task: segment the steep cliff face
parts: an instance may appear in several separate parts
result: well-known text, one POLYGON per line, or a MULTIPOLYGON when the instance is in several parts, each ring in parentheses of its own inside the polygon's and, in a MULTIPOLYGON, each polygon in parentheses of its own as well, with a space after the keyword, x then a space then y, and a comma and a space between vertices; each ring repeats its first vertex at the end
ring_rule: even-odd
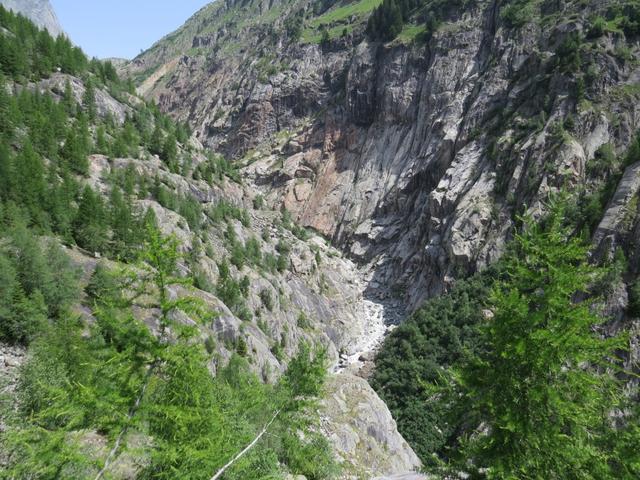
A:
POLYGON ((52 36, 58 36, 65 33, 52 6, 48 0, 0 0, 0 4, 4 6, 5 8, 21 14, 28 18, 41 28, 47 29, 52 36))
POLYGON ((481 268, 499 257, 517 214, 528 208, 535 213, 548 192, 564 187, 587 196, 598 189, 607 176, 589 169, 600 147, 608 143, 621 154, 633 138, 637 123, 638 44, 619 29, 593 36, 590 21, 619 2, 534 2, 527 21, 516 27, 504 19, 505 2, 480 0, 460 3, 441 14, 443 23, 428 40, 414 38, 419 26, 411 26, 390 44, 371 43, 364 34, 365 2, 339 3, 321 15, 313 2, 268 5, 256 2, 211 4, 176 32, 133 61, 127 68, 141 79, 143 93, 156 99, 164 110, 193 125, 200 140, 245 164, 244 176, 276 206, 284 205, 305 225, 316 229, 358 260, 375 265, 376 273, 369 290, 374 295, 382 285, 404 295, 410 307, 447 288, 453 279, 481 268), (292 39, 291 21, 299 18, 304 30, 300 39, 292 39), (331 39, 319 45, 317 32, 325 25, 331 39))
MULTIPOLYGON (((399 433, 389 412, 366 381, 343 372, 347 363, 373 347, 363 294, 366 285, 364 272, 324 239, 293 224, 288 216, 265 206, 250 186, 241 183, 233 170, 222 173, 196 140, 192 138, 176 145, 177 155, 184 161, 182 168, 172 168, 158 156, 143 147, 125 154, 95 154, 88 156, 88 172, 76 180, 111 201, 119 179, 130 184, 132 195, 126 198, 135 211, 152 211, 162 234, 177 238, 181 255, 178 267, 181 277, 193 279, 195 288, 174 285, 168 289, 170 297, 196 296, 213 316, 205 322, 174 311, 177 322, 197 327, 199 341, 203 342, 212 357, 208 367, 214 372, 225 366, 235 354, 245 357, 254 373, 265 382, 275 382, 304 343, 326 350, 331 371, 330 382, 333 389, 326 397, 327 408, 322 411, 323 426, 349 434, 348 444, 338 433, 331 438, 336 456, 345 461, 345 480, 352 470, 372 476, 411 471, 419 465, 418 459, 399 433), (349 412, 359 412, 354 418, 345 418, 346 411, 334 407, 343 391, 356 391, 363 405, 351 406, 349 412), (376 452, 376 462, 368 462, 372 451, 376 452)), ((57 102, 75 102, 80 106, 87 93, 86 80, 63 73, 55 73, 44 79, 23 85, 13 82, 7 85, 8 92, 16 96, 25 90, 37 91, 57 102)), ((132 116, 141 117, 142 99, 128 93, 94 86, 95 119, 110 119, 114 125, 125 128, 132 116)), ((7 372, 0 372, 0 401, 12 405, 20 365, 28 358, 24 351, 10 347, 0 341, 0 364, 7 372)), ((83 271, 81 284, 85 288, 100 264, 116 269, 125 266, 116 258, 107 258, 70 244, 65 250, 74 264, 83 271)), ((134 315, 157 334, 162 330, 156 308, 142 302, 133 308, 134 315)), ((81 443, 96 451, 92 455, 102 460, 108 454, 108 440, 99 432, 89 432, 81 443)), ((95 325, 96 318, 85 295, 74 302, 73 310, 88 325, 95 325)), ((126 472, 114 474, 114 478, 135 478, 148 453, 140 453, 127 460, 126 472)), ((0 465, 7 461, 6 454, 0 447, 0 465)), ((0 432, 4 429, 4 409, 0 414, 0 432)))

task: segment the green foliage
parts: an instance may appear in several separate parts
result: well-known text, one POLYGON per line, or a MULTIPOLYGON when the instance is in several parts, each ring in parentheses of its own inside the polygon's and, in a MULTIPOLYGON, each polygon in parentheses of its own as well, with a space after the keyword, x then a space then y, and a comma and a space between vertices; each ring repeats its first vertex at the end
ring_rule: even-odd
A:
POLYGON ((491 275, 486 273, 458 283, 450 293, 429 301, 389 335, 376 359, 376 369, 371 381, 373 387, 389 407, 398 424, 399 430, 426 464, 433 463, 432 453, 446 454, 446 448, 453 445, 459 430, 464 421, 464 417, 456 418, 452 413, 448 398, 429 395, 425 388, 425 382, 440 384, 444 368, 456 365, 464 359, 467 352, 476 352, 480 349, 478 327, 482 320, 482 312, 491 281, 491 275))
POLYGON ((80 197, 77 214, 73 223, 74 231, 74 237, 79 246, 91 252, 98 252, 103 251, 106 247, 107 224, 106 219, 107 214, 105 206, 101 196, 86 185, 80 197))
POLYGON ((304 20, 304 10, 301 9, 294 14, 290 14, 285 20, 284 25, 285 30, 288 36, 292 42, 297 42, 301 39, 303 30, 304 20))
POLYGON ((271 289, 266 288, 260 291, 260 298, 264 307, 269 311, 273 311, 274 305, 273 297, 271 293, 271 289))
POLYGON ((367 26, 367 32, 371 38, 379 40, 388 41, 396 37, 402 30, 404 21, 403 18, 415 4, 411 1, 384 0, 382 4, 376 8, 369 18, 367 26))
POLYGON ((219 276, 216 288, 216 293, 229 309, 237 315, 239 315, 246 310, 246 305, 244 300, 246 289, 244 278, 239 283, 232 277, 229 266, 226 260, 224 260, 218 264, 219 276))
POLYGON ((196 180, 203 180, 209 183, 222 182, 227 177, 240 184, 240 179, 236 167, 229 161, 220 155, 210 155, 206 161, 198 165, 194 171, 193 175, 196 180))
POLYGON ((305 228, 300 226, 296 223, 294 221, 291 214, 287 209, 283 208, 281 211, 281 223, 282 227, 292 232, 295 236, 301 240, 305 241, 309 235, 305 228))
POLYGON ((595 39, 603 36, 607 31, 607 21, 603 17, 599 16, 592 19, 591 23, 587 32, 587 39, 595 39))
POLYGON ((581 47, 583 42, 581 34, 578 32, 571 32, 562 42, 556 51, 557 63, 561 69, 567 72, 578 72, 582 65, 581 47))
POLYGON ((328 47, 330 45, 330 41, 331 41, 329 32, 326 26, 322 25, 320 28, 320 45, 323 49, 328 47))
POLYGON ((77 282, 78 274, 58 245, 53 242, 43 243, 24 227, 19 225, 11 230, 8 237, 0 237, 3 246, 0 250, 0 339, 6 342, 28 343, 46 327, 47 319, 58 319, 78 294, 77 282))
POLYGON ((621 13, 622 16, 620 24, 626 36, 633 37, 640 35, 640 4, 636 1, 628 1, 622 4, 621 13))
POLYGON ((247 228, 250 224, 250 218, 248 213, 245 209, 235 206, 223 199, 218 202, 206 212, 208 217, 214 222, 217 223, 227 222, 233 219, 240 221, 247 228))
MULTIPOLYGON (((65 242, 74 243, 87 250, 129 261, 133 261, 145 237, 145 225, 152 220, 148 214, 134 209, 130 196, 137 193, 143 197, 146 193, 146 181, 130 168, 123 171, 115 170, 107 180, 121 188, 112 186, 109 203, 105 203, 103 196, 86 185, 82 188, 83 178, 89 171, 88 155, 95 151, 122 156, 136 154, 149 124, 153 119, 170 131, 184 131, 183 127, 174 126, 152 106, 142 106, 120 127, 108 118, 102 123, 95 111, 95 93, 100 81, 109 82, 110 88, 117 89, 119 84, 113 67, 93 60, 83 70, 85 89, 82 109, 76 104, 70 82, 66 81, 64 93, 59 103, 50 95, 23 87, 16 95, 9 95, 5 87, 5 78, 0 74, 0 108, 8 115, 0 127, 0 210, 12 212, 10 216, 23 218, 29 226, 44 234, 58 234, 65 242), (97 137, 94 148, 93 131, 97 137)), ((200 206, 189 199, 180 201, 177 207, 197 231, 201 215, 200 206)), ((6 36, 4 40, 18 42, 17 37, 6 36)))
POLYGON ((265 207, 264 206, 264 198, 261 194, 256 195, 256 196, 253 201, 253 208, 256 210, 260 210, 265 207))
POLYGON ((512 28, 521 28, 533 18, 535 10, 535 3, 531 0, 511 0, 502 8, 501 15, 502 19, 507 27, 512 28))
POLYGON ((610 467, 611 452, 602 445, 610 428, 606 412, 618 404, 618 385, 609 372, 594 367, 613 367, 609 360, 621 343, 619 338, 602 339, 594 334, 593 327, 605 321, 592 307, 592 301, 578 301, 579 297, 589 292, 590 283, 604 273, 603 269, 587 264, 588 247, 572 236, 564 224, 564 212, 559 203, 554 203, 543 227, 526 222, 526 229, 515 237, 515 251, 504 261, 505 279, 495 284, 490 300, 494 318, 483 326, 482 336, 487 348, 462 368, 459 379, 463 394, 470 400, 470 409, 476 411, 487 424, 489 432, 471 437, 464 450, 466 457, 475 459, 475 468, 488 468, 490 478, 613 478, 610 467))
POLYGON ((0 6, 0 27, 10 33, 0 33, 0 69, 7 75, 17 79, 38 79, 49 75, 59 68, 65 73, 75 75, 86 69, 88 65, 88 60, 79 48, 74 46, 66 35, 60 35, 54 39, 47 31, 39 30, 31 21, 0 6))
POLYGON ((174 134, 169 134, 164 141, 161 154, 161 159, 168 165, 170 170, 174 173, 178 171, 177 169, 178 155, 177 142, 176 138, 174 134))
POLYGON ((629 298, 628 313, 636 318, 640 318, 640 281, 636 280, 629 288, 629 298))
MULTIPOLYGON (((106 467, 104 453, 90 453, 86 447, 85 432, 92 431, 106 437, 111 445, 118 437, 126 440, 115 453, 114 461, 126 448, 127 430, 153 440, 132 454, 144 454, 147 460, 136 478, 180 478, 207 479, 251 442, 272 417, 269 433, 225 473, 225 479, 249 479, 278 478, 287 472, 305 475, 312 479, 330 478, 335 469, 327 442, 310 428, 318 422, 314 412, 315 398, 321 395, 326 366, 324 353, 313 354, 304 346, 283 378, 275 385, 262 384, 250 371, 247 362, 236 356, 213 377, 208 369, 209 355, 195 339, 193 329, 173 321, 172 311, 179 309, 197 319, 203 312, 200 304, 191 297, 169 298, 166 290, 171 286, 188 287, 185 281, 175 276, 178 257, 175 240, 162 237, 152 229, 143 256, 146 262, 135 271, 112 271, 101 263, 96 269, 87 289, 96 322, 89 328, 74 318, 66 316, 43 330, 32 346, 30 359, 23 369, 18 388, 19 417, 2 436, 8 463, 4 465, 9 478, 29 478, 36 473, 39 478, 94 478, 99 468, 106 467), (146 307, 157 307, 157 320, 162 328, 160 335, 153 335, 143 323, 132 315, 132 309, 143 296, 146 307), (165 334, 170 325, 172 339, 165 334)), ((11 285, 19 274, 0 257, 0 275, 11 285)), ((246 342, 237 348, 242 355, 247 355, 246 342)), ((211 352, 216 345, 209 342, 211 352)))
POLYGON ((590 176, 608 176, 615 172, 618 166, 616 155, 612 145, 609 142, 599 147, 595 153, 594 158, 587 163, 587 170, 590 176))
POLYGON ((196 232, 201 230, 203 218, 203 211, 200 202, 194 197, 190 195, 181 195, 168 188, 160 182, 157 176, 155 182, 151 189, 152 196, 164 207, 174 211, 184 217, 191 229, 196 232))

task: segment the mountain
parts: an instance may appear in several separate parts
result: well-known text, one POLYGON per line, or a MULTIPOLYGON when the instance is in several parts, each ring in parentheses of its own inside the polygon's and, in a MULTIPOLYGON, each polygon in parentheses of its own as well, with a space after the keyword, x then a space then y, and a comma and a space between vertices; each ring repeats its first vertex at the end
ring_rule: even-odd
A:
POLYGON ((0 4, 8 9, 25 16, 31 20, 41 28, 47 29, 51 35, 55 37, 65 33, 49 0, 1 0, 0 4))
POLYGON ((640 142, 637 106, 640 99, 640 3, 635 0, 572 1, 502 0, 231 0, 211 3, 130 63, 90 60, 64 36, 54 41, 21 17, 0 15, 0 296, 0 462, 10 478, 163 478, 286 479, 564 478, 631 479, 640 476, 638 377, 640 370, 640 142))
MULTIPOLYGON (((360 262, 374 266, 375 277, 369 288, 373 295, 394 289, 413 310, 425 299, 447 290, 458 279, 485 267, 499 258, 523 204, 535 212, 546 194, 563 186, 576 190, 582 204, 595 196, 607 179, 593 167, 604 147, 622 155, 635 138, 636 68, 633 29, 594 31, 593 18, 605 17, 612 2, 546 2, 542 8, 530 2, 463 1, 451 3, 427 1, 408 18, 400 35, 388 42, 375 41, 365 32, 369 15, 380 2, 363 0, 352 2, 215 2, 196 14, 183 26, 132 61, 127 70, 140 84, 139 91, 176 119, 189 122, 201 142, 222 152, 243 166, 243 175, 275 207, 285 206, 302 225, 315 229, 360 262), (511 3, 525 6, 532 16, 512 18, 511 3)), ((600 214, 609 198, 601 198, 600 214)))
POLYGON ((237 169, 223 157, 202 147, 185 124, 177 123, 135 94, 132 83, 117 78, 114 63, 90 60, 64 36, 54 40, 25 19, 2 11, 0 34, 0 109, 0 285, 0 438, 0 465, 13 478, 29 478, 36 471, 58 471, 50 475, 68 478, 95 478, 103 468, 112 479, 154 475, 210 477, 269 423, 274 431, 233 474, 243 479, 296 474, 325 477, 339 469, 344 475, 363 474, 372 476, 409 472, 421 463, 398 431, 389 411, 365 380, 357 376, 362 355, 371 355, 385 331, 381 314, 386 305, 363 299, 367 274, 320 236, 297 225, 287 211, 273 209, 238 176, 237 169), (50 433, 37 434, 47 416, 59 408, 80 420, 49 423, 50 433), (185 383, 176 391, 185 393, 184 402, 165 397, 168 380, 185 383), (167 418, 188 436, 163 435, 160 418, 167 418), (192 388, 203 388, 203 398, 191 397, 192 388), (66 344, 83 358, 65 356, 66 344), (305 388, 303 393, 287 392, 295 384, 305 388), (40 373, 50 377, 38 387, 40 373), (47 364, 58 370, 49 376, 47 364), (195 433, 196 423, 206 429, 195 433))
MULTIPOLYGON (((391 335, 383 350, 384 368, 374 377, 378 393, 389 402, 402 432, 426 462, 433 461, 434 444, 445 444, 444 462, 461 438, 443 439, 446 407, 429 405, 420 377, 441 384, 433 368, 449 369, 451 358, 437 355, 440 342, 449 347, 451 357, 462 354, 481 334, 472 327, 494 317, 488 301, 495 279, 491 273, 511 247, 524 218, 545 219, 550 199, 567 191, 566 215, 574 236, 590 241, 593 259, 610 264, 615 271, 607 287, 596 287, 606 298, 602 314, 613 321, 602 330, 613 337, 621 330, 637 331, 638 246, 640 242, 638 126, 640 5, 635 1, 564 2, 523 0, 397 1, 230 1, 212 3, 121 70, 137 82, 139 92, 174 118, 189 123, 200 141, 238 164, 241 177, 274 209, 286 208, 301 225, 314 230, 370 272, 364 296, 400 305, 399 318, 415 312, 410 321, 391 335), (467 289, 460 281, 477 275, 484 288, 467 289), (462 307, 463 318, 457 320, 456 309, 462 307)), ((624 365, 630 372, 638 372, 637 332, 627 344, 624 365)), ((631 373, 628 384, 638 386, 631 373)))

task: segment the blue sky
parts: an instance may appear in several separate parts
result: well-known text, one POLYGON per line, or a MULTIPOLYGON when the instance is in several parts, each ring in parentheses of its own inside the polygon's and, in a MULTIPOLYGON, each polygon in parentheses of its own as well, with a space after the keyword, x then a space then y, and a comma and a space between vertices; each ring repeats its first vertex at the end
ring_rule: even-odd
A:
POLYGON ((165 35, 175 30, 199 9, 212 0, 50 0, 64 29, 74 43, 78 45, 90 56, 95 56, 100 58, 119 57, 131 59, 165 35))

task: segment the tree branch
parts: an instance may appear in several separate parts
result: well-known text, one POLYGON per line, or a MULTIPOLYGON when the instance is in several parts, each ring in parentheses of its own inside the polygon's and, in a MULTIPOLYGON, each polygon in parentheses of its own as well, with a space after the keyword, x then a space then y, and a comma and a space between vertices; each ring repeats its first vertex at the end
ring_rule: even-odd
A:
POLYGON ((234 457, 215 474, 210 480, 218 480, 230 466, 231 466, 240 458, 244 455, 252 448, 256 445, 261 438, 267 431, 269 427, 273 424, 279 414, 280 414, 281 410, 277 410, 271 419, 249 445, 248 445, 239 453, 234 457))

